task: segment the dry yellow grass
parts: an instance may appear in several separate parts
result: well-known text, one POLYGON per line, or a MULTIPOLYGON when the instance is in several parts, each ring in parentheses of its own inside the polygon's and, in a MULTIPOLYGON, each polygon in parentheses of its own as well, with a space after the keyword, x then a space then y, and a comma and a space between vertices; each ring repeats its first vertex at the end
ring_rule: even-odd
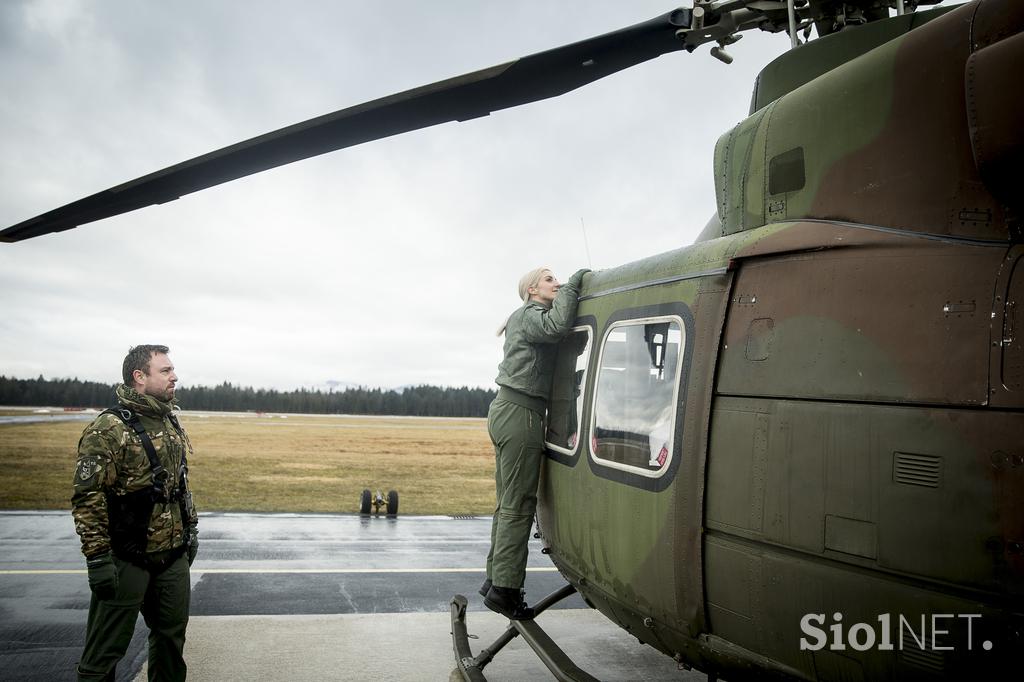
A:
MULTIPOLYGON (((493 455, 484 420, 305 416, 222 416, 185 413, 182 420, 197 452, 190 461, 191 483, 200 511, 318 512, 349 513, 358 511, 359 495, 364 488, 399 491, 401 514, 491 514, 494 504, 493 455)), ((86 422, 47 422, 31 424, 0 425, 0 509, 70 509, 71 483, 75 466, 76 446, 86 422)))

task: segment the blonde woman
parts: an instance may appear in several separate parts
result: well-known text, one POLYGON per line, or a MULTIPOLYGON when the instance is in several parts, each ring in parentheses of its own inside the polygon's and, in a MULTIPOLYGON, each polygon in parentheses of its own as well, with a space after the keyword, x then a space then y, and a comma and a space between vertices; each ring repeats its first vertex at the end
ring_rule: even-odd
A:
POLYGON ((496 381, 500 389, 488 412, 488 431, 496 452, 496 507, 492 523, 490 551, 487 558, 487 579, 480 590, 487 607, 514 620, 532 619, 535 611, 525 603, 523 593, 529 541, 537 500, 537 488, 544 446, 544 420, 551 387, 558 342, 568 333, 575 318, 583 277, 589 270, 579 270, 562 286, 548 268, 538 268, 524 275, 518 286, 523 305, 511 314, 497 334, 505 334, 504 353, 496 381))

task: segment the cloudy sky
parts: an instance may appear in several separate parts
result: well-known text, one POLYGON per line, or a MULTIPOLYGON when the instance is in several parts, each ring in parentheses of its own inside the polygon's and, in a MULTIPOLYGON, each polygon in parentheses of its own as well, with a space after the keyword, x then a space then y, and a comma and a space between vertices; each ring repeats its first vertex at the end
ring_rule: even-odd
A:
MULTIPOLYGON (((230 383, 286 389, 334 381, 384 387, 417 384, 491 386, 502 353, 496 327, 517 304, 516 284, 521 273, 545 263, 564 279, 579 267, 606 268, 689 244, 715 209, 711 164, 715 139, 745 116, 756 71, 789 46, 786 36, 749 33, 729 50, 737 60, 728 67, 701 50, 671 54, 558 98, 335 152, 71 231, 0 247, 0 375, 117 381, 124 352, 135 343, 167 343, 184 385, 230 383)), ((6 227, 92 193, 229 144, 331 111, 627 26, 671 10, 675 4, 650 0, 375 2, 349 0, 287 3, 247 0, 103 0, 6 0, 0 6, 0 227, 6 227)))

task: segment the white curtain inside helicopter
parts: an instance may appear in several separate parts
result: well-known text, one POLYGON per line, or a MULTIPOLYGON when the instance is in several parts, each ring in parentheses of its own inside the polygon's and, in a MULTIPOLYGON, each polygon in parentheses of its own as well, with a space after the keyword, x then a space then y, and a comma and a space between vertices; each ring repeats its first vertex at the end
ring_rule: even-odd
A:
POLYGON ((622 322, 614 325, 605 336, 598 373, 593 422, 592 450, 595 461, 616 468, 638 471, 647 474, 665 471, 671 458, 680 354, 683 341, 680 321, 675 317, 622 322))

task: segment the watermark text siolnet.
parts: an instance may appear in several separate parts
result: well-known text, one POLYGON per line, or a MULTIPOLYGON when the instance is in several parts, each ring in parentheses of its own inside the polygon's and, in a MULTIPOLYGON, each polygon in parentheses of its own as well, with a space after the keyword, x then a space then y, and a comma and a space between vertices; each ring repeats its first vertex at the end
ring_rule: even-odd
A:
POLYGON ((858 651, 873 649, 882 651, 901 650, 911 648, 934 651, 949 651, 959 649, 973 650, 977 647, 989 652, 993 646, 991 640, 975 641, 974 632, 975 620, 980 618, 982 614, 931 614, 913 618, 886 613, 877 615, 876 623, 860 622, 845 624, 841 613, 832 614, 831 623, 826 626, 826 613, 810 613, 803 616, 800 621, 800 628, 803 635, 800 640, 800 650, 817 651, 826 648, 833 651, 850 649, 858 651))

